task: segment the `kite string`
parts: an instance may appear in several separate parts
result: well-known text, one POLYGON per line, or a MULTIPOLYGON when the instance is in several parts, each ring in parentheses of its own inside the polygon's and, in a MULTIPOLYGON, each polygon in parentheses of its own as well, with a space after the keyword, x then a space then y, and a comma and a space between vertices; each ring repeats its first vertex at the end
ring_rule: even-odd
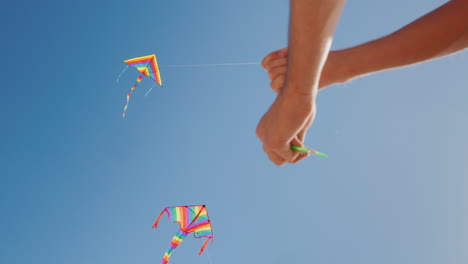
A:
POLYGON ((162 67, 193 67, 212 66, 225 66, 244 65, 258 65, 261 63, 257 62, 244 62, 240 63, 229 63, 211 64, 191 64, 173 65, 167 65, 163 66, 162 64, 162 67))
POLYGON ((210 256, 208 248, 207 247, 206 254, 209 260, 210 264, 214 264, 210 256))
POLYGON ((116 81, 116 83, 118 83, 121 76, 128 68, 129 66, 128 64, 122 71, 119 75, 116 81))
POLYGON ((150 89, 146 92, 145 97, 149 94, 156 84, 155 82, 150 89))

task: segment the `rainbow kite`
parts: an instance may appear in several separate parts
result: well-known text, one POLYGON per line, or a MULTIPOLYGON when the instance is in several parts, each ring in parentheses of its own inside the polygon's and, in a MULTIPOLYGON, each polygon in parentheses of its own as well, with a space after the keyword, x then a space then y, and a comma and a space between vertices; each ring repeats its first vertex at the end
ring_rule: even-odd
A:
POLYGON ((162 86, 162 83, 158 66, 155 53, 151 55, 145 56, 130 59, 123 62, 131 66, 136 67, 141 74, 137 77, 137 79, 135 83, 127 94, 127 102, 124 108, 123 117, 125 117, 131 95, 143 78, 143 76, 147 76, 152 78, 155 82, 162 86))
POLYGON ((204 242, 198 254, 201 255, 209 241, 213 239, 213 234, 211 224, 206 207, 205 205, 196 205, 194 206, 188 206, 166 207, 160 214, 152 228, 157 228, 158 223, 165 212, 167 212, 170 221, 174 223, 177 222, 180 224, 180 228, 173 238, 169 246, 162 259, 162 264, 167 264, 172 253, 189 233, 194 232, 194 238, 200 238, 205 237, 209 239, 204 242))

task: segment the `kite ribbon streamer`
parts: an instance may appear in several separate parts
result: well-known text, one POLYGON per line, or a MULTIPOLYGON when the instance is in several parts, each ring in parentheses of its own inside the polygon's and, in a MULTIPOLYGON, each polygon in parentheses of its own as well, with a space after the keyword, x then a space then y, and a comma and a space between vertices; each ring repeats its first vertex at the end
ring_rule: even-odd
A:
POLYGON ((139 75, 136 80, 135 84, 132 86, 130 90, 127 94, 127 102, 125 106, 124 105, 123 117, 125 117, 126 113, 129 103, 130 98, 133 92, 136 88, 139 83, 140 83, 143 78, 143 75, 139 75))
POLYGON ((164 255, 162 260, 162 264, 164 264, 168 263, 169 260, 174 249, 176 249, 187 235, 188 233, 182 230, 183 229, 178 229, 180 230, 176 233, 171 242, 168 249, 166 251, 164 255))
POLYGON ((209 241, 213 239, 211 238, 207 240, 203 243, 203 244, 198 254, 199 255, 201 255, 205 249, 209 241))
POLYGON ((153 225, 152 228, 157 228, 159 222, 166 211, 164 209, 159 215, 157 219, 153 225))

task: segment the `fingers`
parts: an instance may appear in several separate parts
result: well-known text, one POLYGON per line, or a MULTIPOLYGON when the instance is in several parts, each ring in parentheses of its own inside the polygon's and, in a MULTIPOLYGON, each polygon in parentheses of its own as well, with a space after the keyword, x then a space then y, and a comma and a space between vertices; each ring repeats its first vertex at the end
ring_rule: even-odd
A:
POLYGON ((297 160, 300 155, 300 153, 295 152, 288 148, 287 149, 275 150, 267 150, 263 149, 273 163, 278 166, 281 166, 287 163, 293 163, 293 161, 297 160))
MULTIPOLYGON (((303 159, 308 157, 312 154, 292 150, 292 154, 293 155, 281 155, 274 151, 267 151, 264 149, 265 152, 273 163, 278 166, 281 166, 287 163, 293 163, 293 164, 297 163, 303 159)), ((300 147, 304 147, 304 146, 299 139, 298 135, 291 143, 291 145, 299 146, 300 147)), ((288 150, 289 153, 291 150, 288 150)))
POLYGON ((288 63, 288 62, 287 58, 279 58, 275 59, 270 61, 271 62, 266 63, 264 68, 268 71, 270 71, 278 67, 286 67, 288 63))
POLYGON ((277 93, 279 93, 281 89, 285 82, 285 75, 287 72, 287 61, 288 49, 284 48, 279 50, 272 52, 265 57, 261 63, 262 67, 266 69, 268 73, 269 79, 271 80, 270 85, 271 89, 277 93))
POLYGON ((281 89, 284 85, 286 78, 287 67, 285 66, 278 66, 268 71, 269 79, 273 81, 270 82, 270 87, 277 93, 279 93, 281 89))
MULTIPOLYGON (((294 159, 289 162, 292 163, 297 163, 301 160, 305 158, 310 156, 310 154, 298 151, 295 151, 297 155, 296 155, 294 159)), ((304 133, 301 135, 299 134, 292 140, 291 145, 294 145, 300 147, 304 147, 303 143, 301 142, 305 142, 301 139, 301 137, 305 137, 305 133, 304 133)), ((303 129, 301 132, 306 130, 307 129, 303 129)))
MULTIPOLYGON (((269 148, 265 147, 266 143, 263 146, 264 153, 265 152, 269 158, 275 165, 280 166, 281 166, 287 163, 291 163, 297 159, 300 154, 299 152, 294 151, 290 148, 290 144, 287 144, 283 146, 280 146, 276 144, 272 145, 273 144, 268 144, 269 148)), ((297 139, 296 141, 292 141, 296 143, 294 144, 301 145, 302 147, 302 143, 297 143, 297 139)))
POLYGON ((284 85, 286 79, 285 75, 280 75, 271 81, 270 84, 271 89, 277 93, 279 93, 281 89, 284 85))
POLYGON ((287 71, 287 66, 276 66, 278 67, 272 68, 269 70, 268 71, 268 75, 270 79, 271 80, 272 80, 281 75, 285 75, 287 71))
POLYGON ((279 155, 274 152, 270 151, 265 151, 265 152, 269 158, 275 165, 280 166, 284 165, 286 162, 287 164, 286 160, 279 155))
MULTIPOLYGON (((290 162, 293 163, 297 163, 303 159, 308 157, 312 154, 310 153, 306 153, 297 151, 301 155, 299 155, 292 161, 290 162)), ((305 131, 302 137, 305 137, 305 133, 306 135, 305 131)), ((300 147, 305 147, 302 143, 300 147)), ((302 136, 298 135, 298 139, 299 138, 302 136)), ((305 141, 300 141, 303 142, 305 141)))
POLYGON ((262 61, 261 66, 262 64, 262 67, 266 68, 269 63, 274 60, 287 57, 287 53, 288 49, 286 48, 285 48, 272 52, 266 56, 265 57, 262 61))

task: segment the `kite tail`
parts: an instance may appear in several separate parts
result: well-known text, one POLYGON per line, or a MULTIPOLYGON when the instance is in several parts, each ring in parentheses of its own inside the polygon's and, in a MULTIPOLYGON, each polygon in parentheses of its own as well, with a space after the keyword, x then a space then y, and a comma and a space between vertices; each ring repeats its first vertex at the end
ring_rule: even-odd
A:
POLYGON ((211 238, 205 241, 200 249, 199 253, 197 254, 200 255, 201 255, 205 249, 209 241, 213 239, 211 238))
POLYGON ((175 235, 172 240, 169 247, 165 253, 162 259, 162 264, 166 264, 168 263, 172 253, 174 249, 176 249, 187 235, 188 233, 180 229, 175 235))
POLYGON ((159 222, 162 216, 166 211, 164 209, 160 214, 155 222, 152 227, 153 228, 157 228, 159 222))
POLYGON ((136 88, 138 84, 139 83, 140 83, 143 78, 143 75, 139 75, 135 83, 131 88, 129 92, 127 94, 127 102, 125 106, 124 105, 123 117, 125 117, 129 102, 131 96, 133 92, 136 88))

